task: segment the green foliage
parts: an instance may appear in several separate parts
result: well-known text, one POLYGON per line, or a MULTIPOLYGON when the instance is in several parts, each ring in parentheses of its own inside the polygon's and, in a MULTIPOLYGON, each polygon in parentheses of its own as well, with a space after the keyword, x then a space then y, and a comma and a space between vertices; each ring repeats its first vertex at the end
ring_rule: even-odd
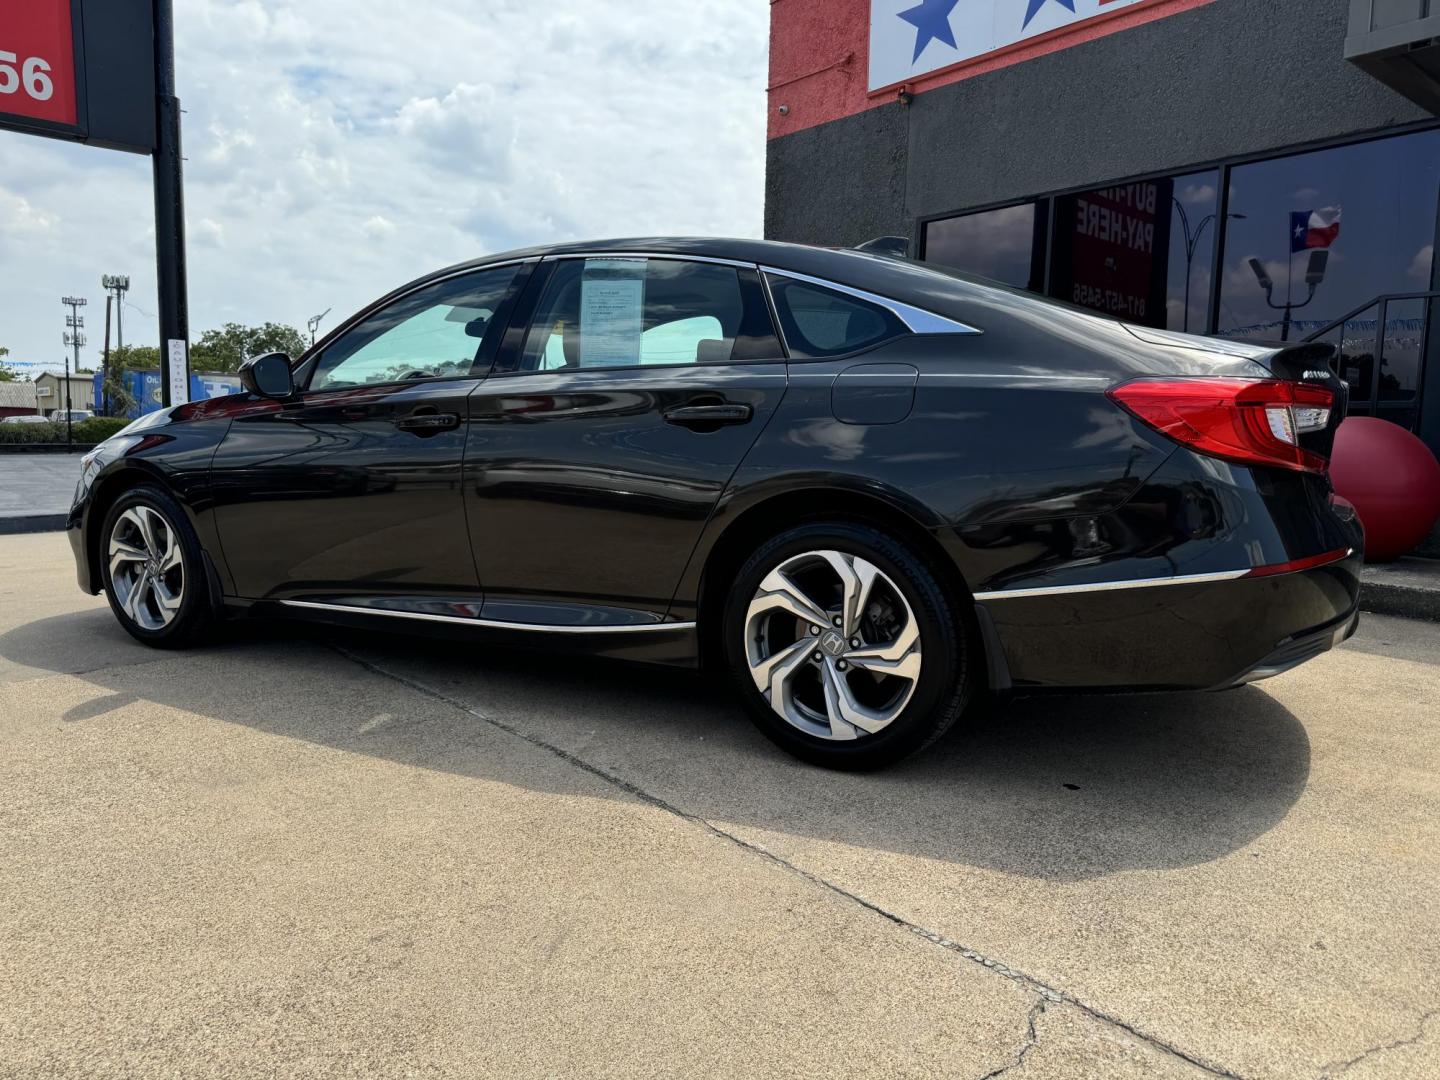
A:
POLYGON ((103 401, 108 404, 108 412, 123 416, 136 409, 138 402, 123 380, 123 368, 113 365, 109 370, 103 384, 103 401))
POLYGON ((158 347, 128 345, 110 349, 109 366, 114 370, 158 370, 160 366, 160 352, 158 347))
MULTIPOLYGON (((19 374, 3 363, 0 363, 0 382, 11 382, 20 380, 19 374)), ((0 345, 0 359, 9 355, 9 349, 0 345)))
MULTIPOLYGON (((93 417, 73 424, 74 438, 75 442, 98 443, 110 438, 132 422, 128 417, 93 417)), ((57 425, 63 430, 64 424, 57 425)))
MULTIPOLYGON (((0 444, 53 444, 66 442, 67 426, 64 422, 48 422, 43 424, 0 424, 0 444)), ((93 444, 101 442, 117 433, 131 422, 127 417, 93 417, 72 423, 72 441, 77 444, 93 444)))
POLYGON ((46 423, 42 424, 30 424, 0 424, 0 444, 39 443, 63 442, 65 438, 65 428, 63 424, 46 423))
MULTIPOLYGON (((269 322, 253 327, 230 322, 218 329, 206 330, 191 347, 190 365, 193 372, 235 372, 249 358, 268 352, 286 352, 293 358, 298 357, 308 346, 308 340, 298 329, 282 324, 269 322)), ((157 370, 162 367, 159 347, 127 345, 110 351, 109 365, 113 370, 157 370)))
POLYGON ((249 358, 269 352, 285 352, 293 358, 298 357, 306 348, 309 342, 297 328, 267 321, 263 326, 251 327, 229 322, 219 329, 205 331, 191 349, 191 367, 193 371, 234 372, 249 358))

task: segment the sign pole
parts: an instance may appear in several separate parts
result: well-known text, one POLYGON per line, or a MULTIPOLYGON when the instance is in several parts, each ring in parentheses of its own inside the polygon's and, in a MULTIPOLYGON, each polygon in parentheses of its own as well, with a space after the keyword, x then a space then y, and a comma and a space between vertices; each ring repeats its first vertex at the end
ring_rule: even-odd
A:
POLYGON ((155 206, 159 324, 162 358, 165 368, 162 379, 162 401, 166 407, 188 401, 189 379, 188 337, 188 304, 186 278, 180 102, 176 96, 173 13, 173 0, 155 0, 154 8, 157 92, 157 145, 152 159, 155 206))

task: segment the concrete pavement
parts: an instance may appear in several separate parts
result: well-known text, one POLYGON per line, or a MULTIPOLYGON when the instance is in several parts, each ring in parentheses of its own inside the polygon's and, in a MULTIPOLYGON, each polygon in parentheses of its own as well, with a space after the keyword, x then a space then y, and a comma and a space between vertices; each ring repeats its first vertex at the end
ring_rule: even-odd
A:
POLYGON ((61 529, 71 504, 79 477, 81 453, 47 452, 43 453, 0 453, 0 534, 61 529))
POLYGON ((1275 681, 1225 694, 1019 701, 892 772, 863 777, 825 773, 781 757, 716 689, 684 676, 423 640, 252 626, 193 654, 151 653, 123 635, 100 599, 80 596, 62 536, 0 537, 0 1016, 0 1075, 765 1075, 1405 1077, 1440 1075, 1440 816, 1440 626, 1371 616, 1349 645, 1275 681))

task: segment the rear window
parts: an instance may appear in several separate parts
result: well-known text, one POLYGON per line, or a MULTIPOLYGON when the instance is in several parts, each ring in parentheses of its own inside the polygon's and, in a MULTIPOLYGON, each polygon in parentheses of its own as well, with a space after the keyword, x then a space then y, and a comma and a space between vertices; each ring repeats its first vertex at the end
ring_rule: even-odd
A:
POLYGON ((798 358, 820 358, 842 355, 870 347, 909 332, 904 323, 889 310, 834 290, 777 276, 769 276, 771 291, 791 356, 798 358))

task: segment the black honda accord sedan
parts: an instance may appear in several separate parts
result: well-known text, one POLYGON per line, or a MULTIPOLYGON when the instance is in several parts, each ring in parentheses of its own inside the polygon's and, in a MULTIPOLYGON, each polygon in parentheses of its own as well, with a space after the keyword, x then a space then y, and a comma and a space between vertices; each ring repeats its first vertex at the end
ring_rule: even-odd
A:
POLYGON ((258 356, 242 372, 246 392, 144 416, 87 456, 68 526, 83 589, 104 592, 125 630, 156 647, 191 644, 215 619, 262 611, 353 625, 411 627, 673 665, 722 667, 768 737, 805 760, 845 769, 883 766, 936 740, 980 694, 1008 691, 1228 688, 1286 670, 1342 641, 1356 626, 1361 533, 1353 512, 1333 499, 1326 462, 1346 400, 1327 345, 1249 346, 1150 330, 896 257, 755 241, 665 239, 578 244, 508 253, 449 268, 406 285, 354 316, 301 357, 258 356))

